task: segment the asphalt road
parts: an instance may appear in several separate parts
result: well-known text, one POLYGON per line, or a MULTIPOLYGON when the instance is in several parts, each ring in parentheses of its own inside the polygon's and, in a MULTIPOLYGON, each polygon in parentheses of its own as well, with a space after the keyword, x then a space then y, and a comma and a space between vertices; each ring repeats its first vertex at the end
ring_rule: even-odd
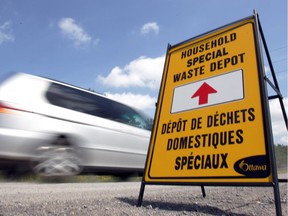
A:
MULTIPOLYGON (((168 186, 146 185, 142 205, 136 208, 141 182, 121 182, 119 183, 60 183, 56 184, 40 183, 0 183, 0 216, 15 216, 19 215, 23 216, 71 215, 119 215, 123 216, 128 215, 187 215, 230 215, 237 216, 264 215, 262 216, 276 215, 273 188, 269 187, 205 187, 207 197, 203 198, 200 186, 168 186)), ((283 215, 287 216, 287 183, 281 183, 280 187, 282 211, 283 215)))

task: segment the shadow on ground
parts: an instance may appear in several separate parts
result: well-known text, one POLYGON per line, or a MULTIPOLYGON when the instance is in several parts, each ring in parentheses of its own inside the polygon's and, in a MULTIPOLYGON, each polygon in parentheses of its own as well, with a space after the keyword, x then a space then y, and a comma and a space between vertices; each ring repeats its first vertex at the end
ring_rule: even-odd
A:
MULTIPOLYGON (((220 209, 216 207, 205 205, 201 205, 193 203, 188 203, 190 204, 184 203, 175 203, 159 201, 143 201, 142 203, 142 207, 151 208, 160 210, 173 211, 177 212, 180 211, 191 212, 207 214, 212 215, 225 215, 230 216, 228 215, 239 216, 249 216, 246 214, 239 214, 231 212, 231 209, 225 210, 220 209)), ((138 201, 137 199, 130 198, 126 198, 120 197, 122 198, 116 198, 122 202, 123 202, 127 203, 132 206, 136 206, 138 201)))

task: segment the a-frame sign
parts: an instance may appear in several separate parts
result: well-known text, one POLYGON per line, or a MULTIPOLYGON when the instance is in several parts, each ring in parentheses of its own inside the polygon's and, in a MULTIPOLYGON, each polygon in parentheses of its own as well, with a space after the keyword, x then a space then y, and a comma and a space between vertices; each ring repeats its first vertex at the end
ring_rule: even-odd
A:
POLYGON ((180 184, 201 186, 203 194, 205 196, 204 186, 273 186, 277 215, 282 215, 281 210, 279 189, 274 150, 267 91, 264 76, 264 66, 262 58, 258 16, 256 12, 251 16, 173 46, 168 45, 165 64, 150 143, 145 169, 138 200, 138 206, 141 206, 146 184, 180 184))

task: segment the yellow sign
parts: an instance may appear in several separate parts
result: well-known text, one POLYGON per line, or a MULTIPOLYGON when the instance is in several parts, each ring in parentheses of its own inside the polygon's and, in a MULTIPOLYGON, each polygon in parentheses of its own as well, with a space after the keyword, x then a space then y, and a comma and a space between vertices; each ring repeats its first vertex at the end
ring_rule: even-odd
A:
POLYGON ((144 178, 144 182, 174 182, 205 183, 221 183, 256 182, 263 183, 272 181, 269 155, 265 137, 265 130, 263 124, 262 98, 259 75, 258 56, 256 45, 255 24, 254 18, 249 18, 222 28, 184 43, 168 48, 153 131, 147 158, 144 178))

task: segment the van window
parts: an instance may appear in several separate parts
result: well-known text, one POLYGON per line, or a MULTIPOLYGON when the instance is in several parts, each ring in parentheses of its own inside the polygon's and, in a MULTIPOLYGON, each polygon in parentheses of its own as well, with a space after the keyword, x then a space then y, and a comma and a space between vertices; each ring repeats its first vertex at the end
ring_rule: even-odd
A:
POLYGON ((107 98, 90 93, 73 88, 55 83, 52 83, 49 88, 46 94, 47 99, 51 104, 65 108, 84 113, 108 119, 126 124, 140 128, 148 130, 152 130, 152 124, 150 118, 144 114, 130 107, 107 98))

